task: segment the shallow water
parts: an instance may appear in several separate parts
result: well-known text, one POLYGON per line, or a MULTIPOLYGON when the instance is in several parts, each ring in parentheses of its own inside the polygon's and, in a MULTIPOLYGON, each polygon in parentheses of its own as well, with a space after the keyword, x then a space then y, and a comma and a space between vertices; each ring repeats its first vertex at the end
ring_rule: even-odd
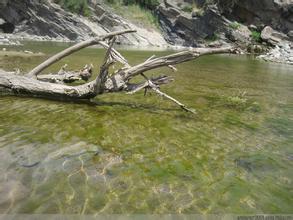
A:
MULTIPOLYGON (((0 213, 65 213, 69 214, 124 213, 292 213, 293 195, 292 189, 293 141, 293 70, 291 66, 260 62, 249 57, 221 55, 205 57, 178 66, 178 72, 172 74, 177 81, 161 89, 197 111, 197 115, 185 113, 172 103, 153 94, 144 95, 109 94, 100 96, 90 103, 79 103, 63 102, 39 99, 1 96, 0 103, 0 213)), ((0 56, 0 68, 10 70, 15 67, 27 71, 50 55, 62 49, 65 45, 49 43, 26 43, 21 50, 29 49, 35 52, 44 52, 45 56, 28 57, 16 56, 0 56)), ((103 50, 91 48, 69 57, 52 67, 49 71, 57 71, 63 63, 68 63, 74 69, 79 68, 86 63, 92 63, 97 67, 102 61, 103 50)), ((155 54, 159 55, 171 53, 167 51, 143 51, 121 50, 133 65, 155 54)), ((148 74, 169 74, 171 70, 164 68, 148 74)))

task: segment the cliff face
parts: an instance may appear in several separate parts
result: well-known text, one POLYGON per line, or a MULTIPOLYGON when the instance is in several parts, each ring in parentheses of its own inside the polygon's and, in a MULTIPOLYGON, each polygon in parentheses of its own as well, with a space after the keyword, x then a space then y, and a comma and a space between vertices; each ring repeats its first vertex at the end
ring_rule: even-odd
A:
POLYGON ((149 30, 139 27, 117 15, 114 14, 101 5, 92 3, 90 6, 92 16, 88 18, 71 13, 62 9, 59 5, 43 0, 28 0, 24 1, 14 0, 1 1, 0 8, 0 17, 2 21, 0 19, 0 31, 8 33, 25 34, 43 36, 47 36, 51 38, 70 40, 83 40, 95 35, 103 34, 110 31, 115 31, 130 28, 136 29, 137 33, 133 34, 129 34, 119 38, 118 43, 130 45, 149 46, 163 46, 167 44, 166 42, 160 33, 154 30, 149 30))
POLYGON ((190 13, 185 12, 175 5, 171 3, 167 4, 163 3, 158 7, 157 12, 162 29, 165 37, 169 43, 178 45, 191 46, 197 46, 207 40, 213 39, 215 37, 215 33, 225 32, 227 25, 227 21, 219 12, 218 8, 212 6, 207 8, 202 15, 194 16, 190 13))
POLYGON ((286 34, 291 30, 293 30, 293 0, 248 0, 242 1, 238 0, 232 7, 228 7, 224 0, 219 0, 219 6, 223 14, 228 18, 234 19, 239 21, 248 25, 252 24, 256 26, 260 29, 266 26, 270 26, 273 28, 286 34))
POLYGON ((247 44, 252 40, 250 39, 251 31, 245 27, 256 26, 253 30, 261 32, 265 26, 270 26, 274 29, 289 35, 293 28, 293 4, 292 0, 247 0, 243 1, 237 0, 216 0, 217 4, 211 4, 206 0, 166 0, 158 7, 157 11, 162 29, 168 42, 172 44, 180 44, 188 46, 196 46, 201 43, 213 39, 218 38, 224 41, 236 42, 247 44), (236 26, 234 22, 239 22, 236 26))
POLYGON ((129 34, 119 38, 119 42, 122 44, 142 46, 166 46, 167 42, 174 45, 195 46, 205 46, 216 41, 221 44, 235 42, 244 45, 248 45, 252 42, 251 34, 251 30, 261 32, 265 26, 270 26, 274 29, 282 32, 292 38, 293 36, 293 4, 292 0, 247 0, 243 1, 239 0, 213 0, 218 4, 210 4, 211 0, 162 0, 160 4, 155 11, 158 17, 161 29, 161 33, 154 29, 147 28, 142 25, 137 25, 115 14, 108 6, 101 4, 99 0, 89 0, 91 15, 90 17, 85 17, 74 14, 64 10, 59 5, 52 3, 52 0, 1 0, 0 5, 0 32, 44 36, 66 40, 83 40, 95 35, 103 34, 107 32, 130 28, 136 29, 138 32, 134 34, 129 34), (254 26, 249 30, 248 26, 254 26), (238 22, 235 27, 235 21, 238 22))

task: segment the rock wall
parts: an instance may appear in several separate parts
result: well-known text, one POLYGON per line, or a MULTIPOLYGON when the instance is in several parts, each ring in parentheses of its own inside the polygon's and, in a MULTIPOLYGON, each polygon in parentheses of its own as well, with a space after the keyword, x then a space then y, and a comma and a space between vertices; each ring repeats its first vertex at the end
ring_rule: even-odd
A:
POLYGON ((165 38, 169 43, 178 45, 191 46, 198 46, 203 43, 207 40, 214 38, 216 33, 224 32, 225 28, 227 25, 227 21, 219 12, 216 6, 212 6, 208 7, 202 15, 194 16, 190 13, 185 12, 181 10, 176 5, 166 1, 168 4, 163 3, 158 7, 157 12, 159 19, 160 24, 164 33, 165 38))
POLYGON ((217 4, 210 4, 211 0, 161 0, 161 3, 155 11, 158 16, 162 33, 136 25, 117 15, 107 6, 103 4, 101 0, 89 0, 90 4, 91 16, 88 18, 71 13, 62 9, 59 5, 52 3, 52 0, 0 0, 0 31, 14 34, 43 36, 45 39, 70 40, 77 41, 87 39, 95 35, 103 34, 107 32, 130 28, 136 29, 139 32, 119 37, 118 43, 130 45, 143 46, 165 46, 169 43, 174 45, 193 46, 206 46, 211 44, 215 45, 218 43, 235 43, 247 46, 252 42, 251 32, 247 26, 254 26, 253 30, 262 31, 265 26, 269 26, 288 35, 292 41, 293 37, 293 4, 292 0, 247 0, 243 1, 239 0, 214 0, 217 4), (238 21, 237 28, 233 27, 233 21, 238 21), (186 11, 191 9, 196 11, 186 11))
POLYGON ((237 20, 248 25, 252 24, 257 26, 260 30, 266 26, 270 26, 273 28, 286 34, 291 30, 293 30, 293 1, 291 0, 244 0, 246 1, 239 0, 235 1, 234 7, 228 7, 227 0, 219 0, 219 6, 222 12, 226 17, 237 20))
POLYGON ((178 44, 188 46, 197 46, 207 41, 214 40, 218 38, 226 42, 235 42, 246 45, 251 44, 251 31, 246 27, 255 26, 252 30, 262 31, 264 27, 269 26, 288 35, 293 35, 293 0, 234 0, 215 0, 213 5, 210 0, 164 0, 162 4, 158 7, 157 11, 162 29, 166 40, 172 44, 178 44), (193 12, 186 12, 186 8, 193 10, 193 12), (232 23, 238 21, 237 27, 232 23))
POLYGON ((122 37, 120 37, 118 42, 122 44, 145 46, 166 46, 167 44, 162 35, 158 31, 145 29, 137 26, 119 16, 114 14, 98 3, 92 3, 90 8, 93 15, 89 18, 76 15, 64 10, 58 5, 47 1, 49 0, 28 0, 24 1, 16 0, 1 0, 0 7, 0 19, 2 20, 2 24, 0 24, 0 31, 10 33, 25 35, 30 35, 45 36, 49 39, 52 38, 62 40, 69 40, 78 41, 90 38, 95 35, 103 34, 110 31, 120 30, 130 28, 137 29, 138 32, 133 34, 128 34, 122 37))

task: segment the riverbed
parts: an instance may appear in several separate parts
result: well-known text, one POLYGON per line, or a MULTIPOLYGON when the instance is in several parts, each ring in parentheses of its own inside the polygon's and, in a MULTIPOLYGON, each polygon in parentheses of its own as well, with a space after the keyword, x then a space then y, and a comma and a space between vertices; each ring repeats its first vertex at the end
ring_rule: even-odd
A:
MULTIPOLYGON (((185 112, 172 103, 152 93, 129 95, 123 93, 102 95, 89 102, 78 103, 20 97, 0 96, 0 213, 100 214, 135 213, 187 213, 212 214, 219 213, 292 213, 293 121, 293 66, 263 62, 248 56, 224 55, 214 55, 204 57, 177 66, 178 72, 172 72, 167 68, 149 72, 149 76, 163 74, 174 76, 175 82, 161 87, 162 91, 166 92, 196 111, 196 115, 185 112)), ((40 56, 23 56, 19 53, 0 56, 0 68, 12 71, 15 67, 23 73, 28 71, 51 55, 66 47, 64 43, 24 42, 23 46, 6 46, 6 50, 32 51, 40 56)), ((104 49, 88 48, 66 58, 50 68, 47 72, 57 72, 66 62, 70 69, 79 69, 85 65, 92 63, 96 73, 103 60, 104 49)), ((168 54, 173 51, 149 51, 121 48, 121 53, 128 59, 130 64, 140 63, 154 54, 158 56, 168 54)))

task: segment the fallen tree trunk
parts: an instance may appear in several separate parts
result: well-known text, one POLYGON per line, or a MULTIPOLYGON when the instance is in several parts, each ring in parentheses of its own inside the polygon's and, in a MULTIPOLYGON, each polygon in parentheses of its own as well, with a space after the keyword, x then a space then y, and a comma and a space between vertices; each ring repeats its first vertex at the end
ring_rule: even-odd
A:
POLYGON ((38 75, 37 78, 38 80, 47 82, 56 83, 70 83, 81 80, 88 81, 89 79, 92 75, 92 71, 93 65, 85 65, 81 70, 77 71, 66 71, 65 69, 67 66, 67 64, 61 68, 57 74, 46 74, 38 75))
POLYGON ((34 96, 47 98, 66 99, 89 99, 103 93, 118 92, 126 91, 129 95, 135 93, 141 90, 151 90, 177 104, 183 109, 187 111, 193 112, 180 102, 172 97, 160 91, 160 85, 174 81, 171 77, 165 76, 161 76, 149 79, 144 72, 161 67, 166 66, 175 71, 176 69, 173 65, 192 60, 204 55, 220 53, 231 53, 233 48, 198 48, 180 52, 169 55, 156 58, 152 56, 144 62, 138 65, 130 66, 125 58, 117 51, 113 47, 117 35, 134 32, 136 30, 126 30, 115 32, 86 41, 77 44, 60 52, 47 60, 36 67, 26 75, 22 75, 10 73, 0 70, 0 93, 17 95, 34 96), (87 80, 91 75, 91 69, 85 67, 86 72, 79 71, 78 73, 74 72, 66 72, 65 68, 60 70, 58 74, 48 75, 39 75, 44 69, 63 58, 83 48, 95 44, 100 44, 107 49, 104 62, 96 79, 84 84, 76 86, 71 86, 63 84, 64 83, 82 79, 87 80), (111 74, 109 73, 109 69, 115 62, 119 62, 125 66, 111 74), (146 81, 139 83, 131 83, 130 81, 138 75, 142 75, 146 81), (109 39, 109 44, 101 41, 109 39))

